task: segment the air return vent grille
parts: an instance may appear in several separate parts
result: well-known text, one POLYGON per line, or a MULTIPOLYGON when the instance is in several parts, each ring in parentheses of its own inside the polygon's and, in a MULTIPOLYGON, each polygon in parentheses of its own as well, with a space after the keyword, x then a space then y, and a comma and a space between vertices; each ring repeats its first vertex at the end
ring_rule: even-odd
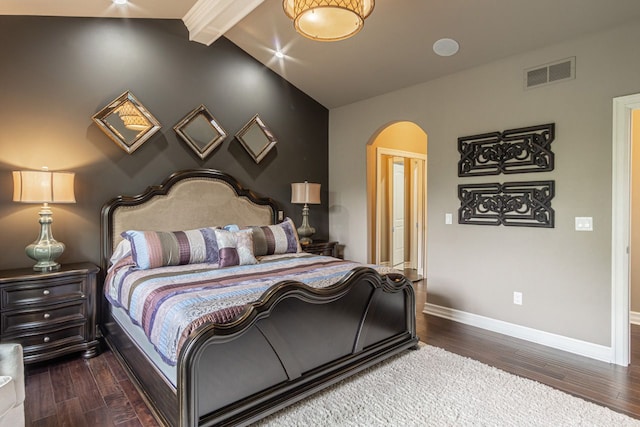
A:
POLYGON ((547 64, 526 69, 524 73, 525 89, 528 89, 542 86, 561 81, 573 79, 575 78, 575 57, 565 59, 547 64))

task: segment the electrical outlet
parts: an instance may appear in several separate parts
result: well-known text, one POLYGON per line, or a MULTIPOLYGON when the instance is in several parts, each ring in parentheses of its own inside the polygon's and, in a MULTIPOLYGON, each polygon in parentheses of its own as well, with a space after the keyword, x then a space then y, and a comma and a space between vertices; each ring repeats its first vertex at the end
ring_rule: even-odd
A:
POLYGON ((522 305, 522 298, 523 296, 521 292, 514 292, 513 295, 513 303, 517 305, 522 305))

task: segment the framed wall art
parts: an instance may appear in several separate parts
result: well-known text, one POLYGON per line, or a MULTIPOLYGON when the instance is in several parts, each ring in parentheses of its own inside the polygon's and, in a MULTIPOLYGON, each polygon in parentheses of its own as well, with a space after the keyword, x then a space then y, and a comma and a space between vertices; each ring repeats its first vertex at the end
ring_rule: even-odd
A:
POLYGON ((276 144, 277 140, 271 131, 257 113, 235 136, 255 162, 258 163, 263 159, 276 144))
POLYGON ((186 116, 177 124, 174 126, 174 130, 189 147, 203 160, 208 156, 223 142, 227 135, 226 131, 223 129, 214 117, 204 105, 200 105, 186 116))
POLYGON ((525 182, 491 183, 458 185, 458 196, 461 203, 458 213, 458 224, 495 225, 553 228, 555 213, 550 204, 555 195, 555 181, 531 181, 525 182))
POLYGON ((97 124, 100 129, 122 149, 130 154, 132 153, 161 128, 161 124, 151 113, 130 91, 126 91, 107 105, 92 117, 93 121, 97 124))
POLYGON ((460 159, 458 165, 458 176, 463 177, 534 172, 552 171, 554 167, 554 154, 551 150, 551 144, 555 138, 555 123, 534 126, 507 130, 500 132, 493 132, 463 137, 458 138, 458 150, 460 154, 460 159))

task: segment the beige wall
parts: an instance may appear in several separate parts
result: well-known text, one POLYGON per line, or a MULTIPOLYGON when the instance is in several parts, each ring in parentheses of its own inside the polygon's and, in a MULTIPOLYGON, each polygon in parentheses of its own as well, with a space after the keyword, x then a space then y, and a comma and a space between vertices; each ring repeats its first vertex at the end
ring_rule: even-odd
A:
POLYGON ((634 110, 632 120, 632 183, 631 190, 632 194, 631 201, 631 249, 630 253, 631 283, 631 311, 636 312, 640 312, 640 110, 634 110))
POLYGON ((346 245, 344 257, 362 261, 367 259, 366 224, 367 201, 365 159, 367 141, 385 124, 401 120, 414 121, 429 135, 428 181, 428 302, 604 346, 610 345, 611 321, 611 223, 612 97, 640 92, 640 56, 637 49, 640 25, 636 23, 506 59, 330 111, 329 160, 330 198, 330 236, 346 245), (523 181, 550 179, 556 180, 555 229, 444 224, 444 213, 457 213, 457 184, 465 182, 523 181), (556 139, 552 146, 556 156, 556 169, 552 172, 461 179, 457 175, 457 137, 539 124, 556 122, 556 139), (577 79, 530 90, 523 90, 523 69, 573 56, 577 57, 577 79), (594 223, 594 232, 576 232, 573 225, 575 216, 592 216, 594 223), (523 306, 513 305, 513 291, 523 292, 523 306))

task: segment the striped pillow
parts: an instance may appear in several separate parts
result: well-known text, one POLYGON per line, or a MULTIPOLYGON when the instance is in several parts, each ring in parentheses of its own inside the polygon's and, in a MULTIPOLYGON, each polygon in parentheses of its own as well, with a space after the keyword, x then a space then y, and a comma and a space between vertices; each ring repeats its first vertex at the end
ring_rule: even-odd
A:
POLYGON ((266 226, 255 226, 249 227, 253 233, 254 256, 302 252, 294 223, 290 218, 286 218, 281 224, 266 226))
POLYGON ((131 230, 121 233, 122 237, 128 240, 131 244, 133 260, 139 268, 144 270, 158 267, 202 263, 218 263, 218 246, 213 227, 183 231, 168 232, 131 230))
POLYGON ((247 229, 236 231, 231 231, 216 229, 215 234, 219 250, 219 266, 222 267, 238 265, 256 264, 257 262, 253 252, 252 230, 247 229))

